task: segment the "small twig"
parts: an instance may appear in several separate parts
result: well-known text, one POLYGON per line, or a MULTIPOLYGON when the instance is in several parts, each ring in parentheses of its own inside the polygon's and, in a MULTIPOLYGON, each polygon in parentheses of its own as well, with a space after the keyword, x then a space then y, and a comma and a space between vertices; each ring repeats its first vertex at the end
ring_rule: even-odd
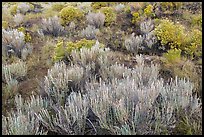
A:
POLYGON ((96 134, 97 132, 97 130, 96 129, 92 123, 88 118, 86 118, 89 122, 93 128, 95 132, 96 134))

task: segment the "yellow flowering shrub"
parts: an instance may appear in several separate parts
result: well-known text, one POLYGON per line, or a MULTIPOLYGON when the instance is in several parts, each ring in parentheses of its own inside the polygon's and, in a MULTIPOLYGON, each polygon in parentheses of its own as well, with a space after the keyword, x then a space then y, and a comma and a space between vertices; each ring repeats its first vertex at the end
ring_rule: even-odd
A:
POLYGON ((162 2, 160 3, 161 9, 162 11, 167 13, 171 13, 175 11, 176 10, 180 9, 183 4, 181 3, 183 2, 162 2))
POLYGON ((148 17, 151 17, 155 15, 153 12, 153 6, 152 5, 148 5, 144 10, 144 14, 148 17))
POLYGON ((173 63, 174 62, 180 61, 181 55, 181 50, 179 49, 174 48, 176 49, 171 49, 166 53, 163 54, 164 58, 165 56, 166 61, 165 62, 173 63))
POLYGON ((100 9, 102 7, 107 7, 108 5, 108 3, 106 2, 93 2, 92 1, 91 6, 94 10, 100 9))
POLYGON ((60 13, 61 23, 62 25, 66 25, 73 21, 75 22, 79 20, 81 20, 84 15, 82 11, 79 9, 72 6, 68 6, 64 8, 60 11, 59 15, 60 13))
POLYGON ((102 11, 105 15, 106 16, 105 19, 105 24, 106 26, 111 24, 112 23, 116 21, 116 14, 113 8, 111 7, 102 7, 100 11, 102 11))
POLYGON ((17 5, 15 5, 17 4, 13 5, 10 7, 10 11, 11 15, 15 15, 17 12, 17 5))
POLYGON ((167 45, 171 47, 172 48, 180 48, 183 42, 185 37, 184 28, 182 25, 178 24, 173 24, 175 23, 169 20, 161 20, 161 22, 155 29, 155 33, 158 39, 159 40, 160 40, 162 45, 167 45))
POLYGON ((64 42, 62 41, 58 41, 58 42, 54 50, 55 50, 55 54, 53 58, 54 58, 54 61, 57 61, 63 59, 65 55, 65 49, 64 42))
POLYGON ((132 23, 134 23, 134 24, 139 22, 140 20, 140 16, 139 12, 135 12, 131 15, 133 16, 132 19, 132 23))
POLYGON ((23 32, 25 35, 25 39, 24 37, 25 42, 30 42, 32 40, 31 36, 27 31, 26 33, 26 29, 23 27, 19 27, 18 30, 19 31, 23 32))
POLYGON ((182 25, 178 24, 174 24, 172 21, 166 20, 161 20, 160 24, 155 28, 155 33, 157 37, 158 41, 159 39, 161 43, 161 45, 165 46, 169 46, 171 50, 172 49, 176 48, 181 50, 186 55, 191 59, 192 59, 195 57, 201 57, 202 55, 202 33, 200 30, 196 29, 190 30, 190 32, 185 31, 185 29, 182 25))
POLYGON ((192 26, 196 26, 196 25, 200 27, 202 30, 202 14, 198 15, 195 15, 191 17, 191 24, 192 26))
POLYGON ((52 10, 60 12, 65 6, 63 3, 56 3, 52 5, 52 10))
POLYGON ((7 21, 2 21, 2 28, 6 29, 10 26, 9 25, 7 21))
POLYGON ((188 39, 189 41, 186 42, 186 46, 184 48, 185 54, 187 54, 189 58, 190 57, 192 60, 195 57, 201 57, 202 55, 202 32, 200 30, 196 29, 194 29, 190 34, 189 32, 188 39))
POLYGON ((54 61, 58 61, 64 58, 66 54, 70 54, 73 50, 79 50, 83 47, 87 48, 91 48, 95 43, 96 42, 95 40, 91 40, 81 39, 80 41, 72 42, 68 42, 66 43, 62 41, 59 41, 56 46, 55 51, 54 61))

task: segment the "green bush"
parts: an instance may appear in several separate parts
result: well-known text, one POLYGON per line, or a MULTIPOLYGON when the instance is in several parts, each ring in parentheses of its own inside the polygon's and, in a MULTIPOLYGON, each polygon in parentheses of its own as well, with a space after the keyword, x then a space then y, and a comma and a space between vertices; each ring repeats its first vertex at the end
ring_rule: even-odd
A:
POLYGON ((72 6, 68 6, 64 8, 60 11, 61 24, 64 25, 66 25, 73 21, 75 22, 79 20, 81 20, 84 15, 82 11, 79 11, 81 10, 72 6))
POLYGON ((105 25, 107 26, 116 21, 116 14, 113 8, 111 7, 102 7, 101 10, 105 15, 106 16, 105 19, 105 25))
POLYGON ((64 4, 60 3, 56 3, 52 5, 52 10, 60 12, 65 6, 64 4))
POLYGON ((3 29, 7 29, 9 26, 8 22, 6 21, 2 21, 2 27, 3 29))
POLYGON ((54 61, 57 61, 63 59, 65 55, 65 49, 64 42, 62 41, 58 41, 57 46, 56 44, 55 50, 54 61))
POLYGON ((27 31, 26 33, 26 29, 23 27, 19 27, 18 30, 19 31, 23 32, 25 35, 24 41, 26 42, 30 42, 32 40, 31 36, 27 31))
POLYGON ((174 24, 172 21, 168 20, 161 20, 161 22, 155 29, 155 33, 158 39, 159 40, 160 40, 162 45, 164 46, 165 45, 170 46, 170 48, 180 48, 182 44, 183 43, 185 38, 184 27, 182 25, 178 24, 174 24))
POLYGON ((189 56, 192 60, 195 57, 201 57, 202 55, 202 32, 197 29, 193 29, 191 33, 189 33, 188 37, 188 41, 186 41, 186 45, 184 49, 185 54, 189 56))
POLYGON ((174 48, 176 49, 171 49, 166 53, 163 54, 164 58, 165 56, 166 62, 172 63, 175 62, 180 61, 181 57, 181 50, 179 49, 174 48))
POLYGON ((144 14, 148 17, 152 17, 156 15, 153 13, 153 6, 152 5, 148 5, 144 10, 144 14))
POLYGON ((106 2, 93 2, 92 1, 91 6, 94 10, 100 9, 102 7, 107 7, 108 5, 108 3, 106 2))
POLYGON ((17 12, 17 7, 18 7, 16 3, 15 5, 11 6, 10 11, 11 15, 15 15, 17 12))
POLYGON ((161 9, 162 11, 166 13, 170 13, 174 12, 174 11, 179 9, 180 7, 181 9, 182 4, 183 6, 182 2, 162 2, 160 3, 161 9))
POLYGON ((91 40, 81 39, 80 41, 72 42, 67 42, 65 45, 65 42, 61 41, 58 42, 56 46, 55 51, 54 61, 58 61, 62 59, 67 55, 65 54, 69 54, 74 50, 79 50, 83 47, 90 48, 94 45, 96 41, 95 40, 91 40))
POLYGON ((194 26, 200 26, 198 27, 202 28, 202 14, 198 14, 200 15, 195 15, 191 17, 191 25, 194 26))
POLYGON ((132 16, 132 23, 134 24, 139 22, 141 18, 140 19, 140 15, 139 12, 136 12, 132 13, 133 18, 132 16))

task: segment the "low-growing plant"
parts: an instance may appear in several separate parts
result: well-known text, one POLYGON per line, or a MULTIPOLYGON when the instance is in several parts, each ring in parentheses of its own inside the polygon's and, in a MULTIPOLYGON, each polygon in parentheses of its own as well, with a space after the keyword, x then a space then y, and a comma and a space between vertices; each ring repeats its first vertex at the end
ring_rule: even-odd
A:
POLYGON ((45 35, 51 35, 55 37, 60 36, 64 34, 65 34, 64 29, 65 28, 61 25, 59 20, 61 20, 56 16, 52 17, 51 17, 47 19, 42 19, 42 23, 41 28, 42 26, 42 31, 44 34, 45 35))
POLYGON ((48 3, 26 3, 2 3, 2 49, 2 135, 48 135, 53 134, 64 135, 155 135, 202 134, 202 66, 202 27, 201 15, 202 3, 185 3, 167 2, 163 3, 151 2, 126 2, 122 3, 116 2, 88 2, 82 3, 80 2, 48 3), (186 11, 190 17, 183 18, 181 14, 186 11), (32 55, 26 60, 28 55, 32 52, 32 45, 36 46, 32 55), (41 13, 35 13, 35 9, 40 9, 41 13), (29 96, 32 91, 36 93, 29 96), (155 52, 158 56, 152 56, 155 52))
POLYGON ((89 40, 94 39, 96 38, 96 34, 99 33, 99 29, 96 29, 95 26, 88 25, 86 28, 81 31, 81 35, 84 39, 85 38, 89 40))
POLYGON ((116 14, 113 8, 111 7, 103 7, 99 10, 105 14, 105 25, 108 26, 115 22, 116 20, 116 14))
POLYGON ((146 6, 146 8, 144 10, 144 14, 148 17, 154 17, 155 15, 153 11, 153 6, 151 5, 150 5, 146 6))
POLYGON ((46 41, 45 45, 43 46, 41 52, 42 56, 41 59, 46 61, 46 66, 51 67, 49 66, 53 65, 53 58, 55 50, 55 42, 53 41, 46 41))
POLYGON ((67 50, 70 54, 73 49, 79 50, 83 47, 87 48, 91 48, 95 43, 97 41, 93 40, 81 39, 82 40, 75 42, 77 43, 69 42, 67 44, 67 50))
POLYGON ((136 12, 132 13, 133 18, 132 16, 132 23, 134 24, 139 22, 140 20, 140 16, 139 12, 136 12))
POLYGON ((66 99, 65 97, 67 97, 70 93, 78 88, 80 88, 80 81, 82 80, 84 71, 83 68, 77 65, 73 65, 69 67, 63 62, 57 62, 59 63, 55 63, 55 64, 52 68, 48 70, 48 72, 47 76, 45 76, 44 84, 43 88, 43 92, 46 93, 47 96, 53 100, 55 104, 62 105, 65 103, 66 99))
POLYGON ((9 25, 7 21, 2 21, 2 28, 4 29, 8 29, 9 27, 9 25))
MULTIPOLYGON (((61 87, 60 85, 65 88, 69 87, 70 77, 76 78, 76 76, 83 74, 71 70, 77 68, 84 70, 80 67, 74 66, 68 67, 63 63, 56 64, 53 68, 49 70, 48 75, 45 79, 50 81, 44 86, 48 98, 40 98, 41 101, 50 104, 45 107, 42 105, 38 105, 40 109, 29 109, 29 102, 24 103, 18 99, 16 117, 21 116, 20 114, 27 116, 33 116, 32 123, 26 122, 26 127, 33 127, 33 123, 37 124, 36 127, 39 127, 36 132, 35 128, 31 128, 31 134, 42 132, 42 127, 45 127, 47 133, 50 131, 60 134, 87 134, 88 130, 92 130, 91 134, 101 134, 102 129, 108 134, 137 134, 141 135, 152 134, 172 134, 181 115, 180 110, 184 111, 183 116, 189 119, 194 115, 197 115, 198 120, 194 124, 198 125, 197 128, 199 134, 201 122, 201 114, 202 107, 199 98, 192 96, 193 84, 187 79, 171 79, 169 83, 164 83, 163 79, 158 78, 159 70, 157 65, 151 64, 151 66, 145 66, 143 56, 135 56, 138 64, 134 69, 129 69, 125 67, 118 69, 124 71, 123 78, 113 78, 110 82, 105 82, 101 80, 95 83, 93 75, 91 81, 87 81, 85 87, 86 93, 85 95, 82 89, 80 93, 71 93, 68 97, 65 93, 69 90, 57 90, 56 86, 61 87), (37 125, 38 121, 42 123, 41 128, 37 125), (25 114, 24 113, 23 109, 26 109, 25 114)), ((8 127, 4 116, 3 118, 4 125, 3 129, 3 133, 8 134, 11 129, 16 128, 15 122, 12 127, 8 127)), ((21 128, 13 134, 26 133, 27 133, 27 129, 21 128)), ((115 65, 115 67, 122 67, 119 65, 115 65)), ((29 121, 25 116, 24 120, 29 121)), ((43 104, 41 103, 37 103, 37 99, 35 99, 37 104, 43 104)), ((14 114, 10 117, 14 118, 14 114)))
POLYGON ((151 19, 140 23, 140 29, 142 32, 142 33, 146 34, 150 32, 154 29, 154 25, 152 20, 151 19))
POLYGON ((17 7, 17 11, 20 13, 25 14, 30 11, 34 10, 34 6, 33 5, 29 3, 25 3, 24 1, 24 3, 22 2, 20 3, 18 3, 17 7))
POLYGON ((201 31, 197 29, 193 29, 191 33, 189 33, 188 37, 190 38, 186 40, 187 42, 186 41, 186 46, 184 47, 184 51, 187 56, 191 59, 198 58, 202 56, 202 33, 201 31))
POLYGON ((54 58, 54 61, 56 61, 60 60, 64 58, 66 49, 65 45, 63 41, 58 41, 58 43, 56 45, 55 50, 55 54, 53 58, 54 58))
POLYGON ((185 35, 184 31, 184 27, 182 25, 178 24, 174 24, 172 21, 168 20, 162 20, 160 24, 155 28, 155 33, 158 39, 159 40, 160 40, 162 45, 170 46, 170 48, 182 48, 182 45, 184 41, 185 35))
POLYGON ((65 56, 66 58, 66 53, 67 55, 68 56, 71 52, 71 51, 75 50, 79 50, 78 51, 83 47, 87 48, 91 48, 95 43, 95 40, 91 40, 81 39, 80 41, 74 42, 69 42, 65 43, 62 41, 58 42, 56 46, 54 60, 57 61, 63 59, 65 56))
POLYGON ((46 135, 47 133, 47 131, 41 128, 40 129, 40 124, 41 124, 39 120, 36 116, 36 112, 37 114, 39 110, 43 108, 46 108, 47 104, 46 101, 48 100, 43 100, 40 96, 36 96, 36 97, 32 95, 29 100, 30 101, 26 101, 20 96, 22 95, 16 95, 15 98, 15 103, 16 111, 12 110, 7 116, 2 116, 2 123, 4 123, 4 127, 2 128, 3 134, 4 135, 46 135))
POLYGON ((95 13, 89 12, 86 16, 87 22, 91 25, 92 25, 98 28, 102 27, 104 25, 105 19, 106 16, 102 13, 101 12, 97 13, 95 13))
POLYGON ((24 41, 25 39, 25 43, 31 42, 32 38, 30 34, 31 33, 29 33, 25 30, 27 29, 23 27, 19 27, 18 30, 19 31, 24 33, 25 37, 24 41))
POLYGON ((118 4, 114 7, 116 12, 119 13, 123 11, 124 11, 125 5, 120 3, 121 4, 118 4))
POLYGON ((181 57, 181 50, 179 49, 175 49, 177 48, 169 50, 168 49, 167 53, 164 53, 163 55, 167 60, 167 61, 172 63, 180 61, 181 57))
POLYGON ((17 10, 18 6, 16 4, 10 7, 10 11, 11 15, 15 15, 17 12, 17 10))
POLYGON ((27 67, 26 63, 19 60, 18 62, 14 63, 13 63, 10 65, 3 65, 2 72, 2 79, 6 81, 8 81, 5 79, 8 79, 10 77, 17 79, 21 78, 25 76, 26 76, 27 72, 27 67))
POLYGON ((139 50, 143 50, 143 45, 142 47, 143 41, 143 37, 141 35, 137 36, 136 37, 134 33, 132 33, 131 37, 126 39, 125 40, 125 45, 126 49, 132 53, 133 53, 137 54, 139 50))
POLYGON ((152 31, 148 33, 143 36, 144 38, 144 43, 145 45, 143 46, 147 47, 143 50, 146 51, 144 50, 149 51, 150 54, 154 52, 155 50, 159 50, 157 49, 159 48, 154 45, 157 43, 157 39, 154 33, 154 31, 152 31))
POLYGON ((99 9, 103 7, 107 7, 108 6, 108 2, 92 2, 91 5, 91 7, 95 10, 99 9))
POLYGON ((2 81, 5 85, 2 88, 2 97, 4 98, 3 101, 3 106, 9 105, 12 101, 12 97, 16 95, 17 94, 19 85, 18 85, 20 80, 22 80, 27 74, 27 67, 26 63, 19 60, 18 61, 18 62, 13 63, 9 65, 7 64, 3 64, 2 69, 2 81))
POLYGON ((146 6, 145 2, 129 2, 127 7, 130 7, 130 12, 134 13, 135 12, 141 12, 142 10, 143 8, 144 10, 145 4, 146 6))
POLYGON ((196 15, 195 15, 191 17, 191 24, 192 26, 196 26, 196 25, 200 28, 202 28, 202 15, 200 14, 196 15))
POLYGON ((24 21, 24 16, 22 14, 18 13, 16 15, 15 14, 13 19, 17 26, 21 25, 24 21))
POLYGON ((2 47, 3 55, 8 55, 10 51, 11 53, 16 52, 16 54, 19 54, 18 51, 19 50, 23 47, 25 43, 24 38, 25 40, 25 36, 24 33, 17 30, 16 29, 12 30, 6 30, 2 29, 2 47))
POLYGON ((65 4, 61 3, 55 3, 53 4, 52 5, 52 9, 59 12, 65 7, 65 4))
POLYGON ((197 29, 193 29, 192 32, 188 33, 190 32, 185 31, 183 26, 179 24, 175 24, 172 22, 168 20, 162 20, 162 21, 155 29, 155 33, 157 37, 158 41, 159 39, 161 43, 161 45, 165 46, 166 49, 171 49, 176 48, 182 50, 182 54, 183 53, 189 57, 191 59, 193 59, 195 57, 199 57, 203 54, 201 53, 202 45, 202 32, 197 29))
POLYGON ((72 6, 68 6, 66 7, 61 10, 59 14, 60 14, 61 22, 62 25, 67 25, 71 22, 73 21, 76 22, 77 20, 81 20, 84 15, 83 12, 76 8, 72 6))
POLYGON ((105 57, 106 53, 110 50, 107 48, 104 49, 104 45, 100 43, 97 40, 91 48, 82 47, 79 51, 75 50, 74 49, 71 53, 72 58, 72 62, 75 64, 79 63, 84 67, 86 67, 88 64, 91 70, 92 68, 90 67, 94 67, 89 64, 95 63, 97 64, 97 63, 102 65, 104 62, 104 66, 107 63, 105 59, 106 59, 105 57))
MULTIPOLYGON (((32 45, 29 44, 29 43, 26 42, 30 42, 31 39, 31 37, 29 33, 25 32, 25 28, 22 27, 20 28, 19 28, 20 31, 18 31, 17 29, 14 29, 14 30, 4 30, 4 29, 2 30, 2 53, 5 56, 11 57, 11 55, 14 55, 20 58, 21 58, 23 53, 22 53, 23 49, 27 49, 29 51, 30 54, 32 52, 32 45), (24 32, 21 32, 21 31, 24 31, 24 32), (24 33, 25 32, 25 34, 24 33)), ((25 57, 25 55, 23 55, 25 57)))
POLYGON ((182 3, 180 2, 163 2, 159 3, 160 5, 161 11, 167 13, 172 13, 176 10, 180 9, 182 7, 182 3))
POLYGON ((78 7, 81 11, 82 9, 85 14, 86 14, 90 12, 90 9, 92 9, 91 4, 92 3, 86 2, 82 2, 78 4, 77 5, 77 9, 78 7))

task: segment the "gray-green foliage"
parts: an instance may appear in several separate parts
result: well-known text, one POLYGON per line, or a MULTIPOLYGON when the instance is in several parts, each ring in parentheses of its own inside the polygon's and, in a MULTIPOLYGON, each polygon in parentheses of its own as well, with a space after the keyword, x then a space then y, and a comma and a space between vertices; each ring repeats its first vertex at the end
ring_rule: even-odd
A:
POLYGON ((105 21, 105 15, 104 14, 99 12, 100 13, 95 13, 89 12, 86 17, 88 24, 95 26, 97 28, 99 28, 103 26, 105 21))
POLYGON ((132 53, 133 53, 137 54, 139 50, 143 50, 144 48, 142 44, 143 44, 143 41, 144 39, 142 35, 136 36, 135 35, 133 32, 132 35, 128 38, 125 39, 125 45, 126 49, 132 53))
POLYGON ((63 26, 61 25, 59 19, 60 21, 59 17, 55 16, 53 17, 51 17, 47 19, 42 19, 42 23, 41 25, 42 31, 44 35, 51 35, 55 37, 60 36, 61 36, 66 33, 65 32, 65 31, 63 26))
POLYGON ((16 95, 15 94, 18 88, 18 80, 22 78, 27 75, 27 67, 26 63, 20 60, 18 62, 10 64, 11 65, 5 64, 7 65, 3 64, 2 67, 2 81, 6 84, 6 88, 3 93, 4 94, 16 95))
POLYGON ((25 34, 23 32, 19 31, 16 29, 10 29, 8 30, 2 29, 2 55, 5 56, 16 55, 14 56, 20 57, 24 59, 26 59, 27 55, 31 53, 32 53, 32 48, 34 48, 30 44, 25 42, 25 34))
POLYGON ((40 122, 38 118, 36 117, 36 113, 43 108, 47 108, 47 104, 45 100, 44 100, 39 96, 31 96, 29 101, 25 101, 21 96, 17 95, 16 94, 15 99, 16 111, 12 110, 7 116, 2 116, 2 120, 3 128, 2 126, 3 135, 36 135, 47 134, 45 130, 44 132, 41 128, 40 130, 40 122))
MULTIPOLYGON (((50 131, 60 134, 72 135, 81 134, 87 134, 87 121, 91 122, 93 134, 100 134, 100 130, 104 129, 108 130, 111 134, 133 135, 138 134, 153 134, 157 135, 162 134, 172 134, 174 129, 177 125, 180 116, 179 111, 184 111, 183 115, 187 117, 189 121, 193 118, 190 116, 197 115, 200 121, 202 108, 200 99, 192 95, 193 89, 193 85, 189 80, 176 78, 171 80, 169 83, 164 83, 164 80, 158 77, 159 73, 159 66, 152 63, 150 66, 145 65, 143 56, 136 55, 136 59, 138 63, 135 68, 131 69, 117 63, 112 65, 105 56, 108 50, 103 50, 96 46, 88 50, 83 49, 79 53, 73 52, 72 54, 76 57, 71 66, 67 66, 63 63, 56 64, 53 68, 48 71, 48 76, 46 76, 44 89, 47 95, 46 97, 31 97, 32 101, 25 102, 21 101, 16 97, 17 112, 12 112, 9 118, 12 119, 24 118, 26 124, 22 125, 21 121, 18 121, 22 128, 17 128, 17 124, 13 123, 13 126, 9 127, 5 118, 3 118, 3 134, 27 134, 29 129, 31 134, 44 134, 50 131), (98 73, 100 73, 104 75, 97 80, 93 74, 89 76, 84 85, 77 85, 83 87, 77 92, 71 92, 71 94, 64 94, 68 91, 69 83, 73 81, 76 83, 82 80, 88 73, 89 75, 94 65, 93 61, 97 61, 100 66, 98 73), (98 118, 98 125, 93 121, 92 117, 89 117, 89 109, 91 109, 98 118), (45 129, 39 129, 39 121, 45 129), (27 116, 33 116, 32 119, 28 119, 27 116), (15 131, 9 132, 14 129, 17 131, 15 131)), ((194 123, 197 125, 195 129, 200 130, 200 123, 194 123)))
POLYGON ((95 39, 96 37, 96 33, 100 32, 99 31, 99 29, 96 29, 95 26, 90 25, 89 24, 86 28, 81 31, 81 36, 87 39, 95 39))

